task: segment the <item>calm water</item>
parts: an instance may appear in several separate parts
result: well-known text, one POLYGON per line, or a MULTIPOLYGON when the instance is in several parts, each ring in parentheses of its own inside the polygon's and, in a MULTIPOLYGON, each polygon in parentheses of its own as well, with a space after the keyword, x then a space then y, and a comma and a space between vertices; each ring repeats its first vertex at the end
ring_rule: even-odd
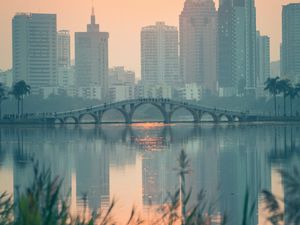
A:
POLYGON ((32 180, 32 157, 45 167, 50 167, 54 174, 64 178, 62 194, 67 195, 70 191, 72 211, 77 212, 82 209, 82 195, 87 192, 88 198, 88 206, 90 210, 105 209, 112 199, 116 199, 118 211, 117 220, 123 221, 127 218, 133 205, 143 212, 145 217, 149 216, 148 210, 165 202, 168 192, 174 192, 178 187, 179 180, 176 171, 178 155, 181 149, 185 149, 191 161, 191 171, 188 177, 188 185, 192 188, 193 194, 192 199, 196 199, 198 193, 201 189, 206 193, 206 197, 216 208, 215 214, 226 211, 231 225, 237 224, 241 219, 245 192, 248 186, 251 200, 258 202, 256 209, 257 213, 253 216, 251 224, 264 224, 264 218, 259 199, 260 191, 265 189, 270 190, 280 196, 284 194, 284 187, 277 169, 282 168, 291 169, 296 162, 300 148, 300 125, 277 124, 235 125, 208 125, 179 124, 167 126, 155 123, 139 124, 128 127, 121 125, 106 125, 94 127, 94 125, 57 127, 1 127, 0 164, 0 192, 7 191, 14 195, 17 187, 23 191, 32 180))

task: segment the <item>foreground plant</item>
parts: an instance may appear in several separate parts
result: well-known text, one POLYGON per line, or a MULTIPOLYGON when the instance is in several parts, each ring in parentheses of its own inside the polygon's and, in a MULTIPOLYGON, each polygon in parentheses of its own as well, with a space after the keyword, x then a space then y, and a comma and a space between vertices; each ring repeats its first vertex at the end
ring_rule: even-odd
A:
POLYGON ((12 220, 13 220, 12 216, 13 212, 13 206, 11 197, 6 193, 4 193, 0 195, 0 225, 11 225, 13 224, 12 220))
POLYGON ((0 196, 0 225, 92 225, 96 224, 101 225, 111 225, 111 212, 114 206, 114 202, 112 202, 106 213, 101 213, 93 212, 91 216, 87 217, 86 208, 86 203, 84 207, 83 215, 79 215, 74 218, 70 213, 69 198, 64 199, 60 197, 61 186, 63 181, 57 177, 52 178, 50 170, 43 170, 40 172, 38 163, 34 165, 34 179, 32 185, 23 193, 18 193, 14 204, 11 199, 6 193, 5 193, 0 196))
POLYGON ((264 202, 266 203, 266 210, 270 213, 268 219, 273 225, 277 225, 285 223, 291 225, 296 225, 300 224, 300 173, 298 168, 294 166, 294 169, 290 172, 283 170, 279 171, 283 179, 284 188, 285 192, 285 196, 284 199, 279 198, 267 191, 263 191, 264 202), (284 208, 280 206, 284 204, 284 208))
MULTIPOLYGON (((115 201, 113 201, 105 212, 93 212, 87 216, 87 197, 85 194, 83 197, 84 206, 82 214, 72 217, 70 213, 69 197, 65 198, 59 197, 63 180, 58 177, 52 178, 50 170, 40 170, 37 162, 34 167, 34 177, 32 185, 27 188, 25 192, 16 194, 14 204, 12 198, 5 193, 0 196, 0 225, 97 225, 114 225, 113 210, 115 206, 115 201)), ((178 174, 180 181, 180 185, 177 191, 173 194, 170 193, 164 204, 157 209, 154 221, 145 221, 139 216, 134 208, 133 208, 126 225, 133 225, 148 224, 155 225, 166 224, 171 225, 175 224, 188 225, 208 225, 212 224, 212 216, 214 212, 214 207, 206 202, 204 191, 200 192, 194 204, 191 203, 191 198, 192 190, 187 190, 186 177, 190 172, 190 161, 185 153, 182 149, 178 161, 179 165, 178 174)), ((222 221, 222 225, 226 224, 226 219, 224 215, 222 221)))

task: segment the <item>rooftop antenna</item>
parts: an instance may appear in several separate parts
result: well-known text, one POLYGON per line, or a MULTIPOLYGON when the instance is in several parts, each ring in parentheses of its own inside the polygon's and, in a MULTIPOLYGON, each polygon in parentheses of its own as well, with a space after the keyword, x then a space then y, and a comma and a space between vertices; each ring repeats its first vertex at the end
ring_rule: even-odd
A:
POLYGON ((94 0, 92 0, 92 9, 91 20, 91 24, 95 24, 96 20, 95 22, 95 15, 94 4, 94 0))
POLYGON ((92 16, 95 16, 94 7, 94 0, 92 0, 92 16))

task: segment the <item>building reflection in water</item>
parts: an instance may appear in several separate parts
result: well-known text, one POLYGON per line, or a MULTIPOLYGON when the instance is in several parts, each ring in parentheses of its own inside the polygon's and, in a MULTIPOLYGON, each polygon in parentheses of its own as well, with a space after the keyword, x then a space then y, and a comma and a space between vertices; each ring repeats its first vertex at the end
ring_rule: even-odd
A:
POLYGON ((82 207, 82 196, 87 193, 87 204, 90 210, 106 209, 113 197, 117 197, 122 204, 123 209, 130 209, 134 203, 140 210, 165 203, 169 192, 174 193, 180 185, 176 169, 178 156, 181 149, 186 149, 191 165, 191 171, 187 178, 187 188, 192 190, 191 204, 195 203, 199 191, 204 191, 208 202, 214 206, 214 215, 226 212, 230 225, 240 224, 242 219, 245 191, 249 190, 250 203, 256 202, 256 212, 251 219, 250 224, 259 224, 259 199, 261 190, 280 190, 274 180, 274 171, 278 168, 292 169, 292 165, 299 163, 296 160, 300 145, 300 126, 294 125, 243 125, 239 126, 231 125, 204 125, 200 126, 184 124, 167 126, 157 123, 128 126, 118 125, 47 127, 0 127, 0 191, 7 189, 16 197, 18 191, 23 191, 29 185, 33 178, 32 167, 33 159, 39 162, 40 166, 51 168, 53 174, 58 175, 64 179, 61 195, 66 196, 71 192, 72 200, 72 209, 80 211, 82 207))

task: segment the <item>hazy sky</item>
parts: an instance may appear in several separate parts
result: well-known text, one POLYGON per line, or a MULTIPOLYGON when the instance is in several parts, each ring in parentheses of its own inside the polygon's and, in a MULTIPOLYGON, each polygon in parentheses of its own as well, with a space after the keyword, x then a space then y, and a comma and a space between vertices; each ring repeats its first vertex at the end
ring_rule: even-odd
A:
MULTIPOLYGON (((110 33, 109 47, 110 55, 110 67, 123 64, 126 68, 135 70, 138 76, 140 73, 140 43, 140 30, 142 26, 153 24, 157 21, 164 21, 168 24, 178 26, 178 17, 183 7, 184 0, 94 0, 96 16, 101 30, 106 31, 110 33)), ((12 60, 11 45, 11 22, 12 18, 16 12, 28 12, 51 13, 57 14, 58 25, 58 29, 69 29, 72 34, 72 56, 74 55, 73 40, 75 31, 85 31, 90 19, 92 0, 0 0, 0 68, 5 69, 10 68, 12 60)), ((299 0, 256 0, 257 12, 257 27, 262 33, 271 36, 271 59, 275 60, 279 59, 279 47, 281 39, 281 8, 283 4, 294 2, 299 2, 299 0)))

